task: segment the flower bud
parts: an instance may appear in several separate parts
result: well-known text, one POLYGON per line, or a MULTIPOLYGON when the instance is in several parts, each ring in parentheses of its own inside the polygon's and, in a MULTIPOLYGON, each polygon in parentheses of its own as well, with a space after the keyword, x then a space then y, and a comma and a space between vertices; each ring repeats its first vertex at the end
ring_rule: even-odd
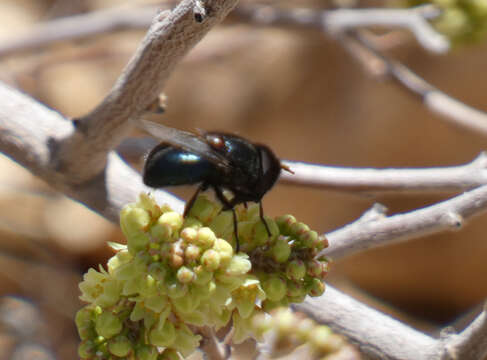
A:
POLYGON ((208 227, 203 227, 198 230, 196 240, 195 238, 195 243, 202 248, 205 249, 212 247, 216 240, 216 237, 213 231, 208 227))
POLYGON ((184 253, 186 262, 193 262, 199 259, 201 251, 200 247, 193 245, 188 245, 185 249, 184 253))
POLYGON ((204 252, 200 259, 201 263, 207 271, 214 271, 218 269, 220 265, 221 259, 220 253, 215 250, 211 249, 209 249, 204 252))
POLYGON ((270 251, 270 255, 274 261, 278 262, 279 263, 283 263, 287 261, 291 253, 291 248, 286 238, 281 236, 276 240, 275 244, 271 247, 270 251))
POLYGON ((297 281, 303 279, 306 274, 306 267, 303 261, 298 259, 297 259, 290 261, 286 266, 286 276, 291 280, 297 281))
POLYGON ((288 280, 287 283, 287 290, 286 295, 292 298, 294 297, 298 297, 305 296, 307 293, 305 286, 300 282, 292 281, 288 280))
POLYGON ((280 276, 272 275, 263 281, 262 286, 267 298, 271 301, 277 302, 281 300, 286 294, 287 289, 286 282, 279 277, 280 276))
POLYGON ((179 282, 184 284, 189 283, 194 279, 195 275, 193 271, 188 268, 184 266, 183 266, 179 268, 177 272, 177 278, 179 282))
POLYGON ((291 215, 284 215, 277 218, 276 217, 276 222, 278 226, 281 233, 281 234, 286 235, 291 235, 291 226, 297 221, 295 217, 291 215))
POLYGON ((318 232, 309 230, 309 231, 304 232, 299 238, 300 243, 301 242, 304 247, 309 248, 316 248, 314 247, 318 245, 318 238, 319 238, 317 233, 318 232))
POLYGON ((220 262, 222 265, 226 265, 232 259, 233 253, 233 247, 226 241, 222 239, 218 238, 215 241, 213 246, 213 250, 217 251, 219 253, 220 257, 220 262))
POLYGON ((180 236, 186 244, 194 244, 198 233, 197 229, 190 227, 189 227, 185 224, 183 229, 180 233, 180 236))
POLYGON ((321 296, 324 293, 325 289, 325 284, 320 280, 316 278, 313 278, 310 285, 308 292, 309 295, 313 297, 321 296))
POLYGON ((301 222, 295 222, 290 226, 291 234, 299 238, 307 232, 311 231, 310 230, 310 228, 305 224, 301 222))

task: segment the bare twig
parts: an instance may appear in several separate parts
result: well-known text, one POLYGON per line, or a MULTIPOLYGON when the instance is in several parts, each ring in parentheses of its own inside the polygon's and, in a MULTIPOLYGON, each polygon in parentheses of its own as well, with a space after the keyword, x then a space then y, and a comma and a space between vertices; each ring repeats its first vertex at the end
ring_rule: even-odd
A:
POLYGON ((147 29, 160 7, 150 6, 140 6, 136 7, 127 7, 104 10, 61 18, 38 24, 15 37, 4 39, 0 45, 0 57, 6 56, 20 52, 33 50, 59 41, 74 40, 98 34, 106 33, 126 29, 147 29))
POLYGON ((284 161, 296 174, 282 173, 281 182, 288 184, 296 184, 343 191, 357 191, 370 193, 388 191, 405 191, 409 192, 418 191, 440 192, 449 191, 456 191, 464 189, 471 189, 487 183, 487 156, 484 152, 470 163, 460 166, 417 169, 398 169, 348 168, 327 166, 298 162, 284 161))
POLYGON ((468 218, 481 213, 487 210, 487 185, 469 191, 448 200, 414 211, 385 218, 377 217, 369 221, 359 220, 345 227, 332 232, 326 235, 329 240, 330 246, 322 252, 334 258, 340 258, 362 250, 393 243, 416 237, 448 230, 459 230, 468 218))
POLYGON ((338 333, 345 335, 365 353, 373 358, 411 360, 431 359, 454 360, 470 360, 483 359, 487 354, 487 320, 485 310, 480 313, 463 331, 457 333, 448 327, 442 331, 440 338, 435 338, 416 330, 353 299, 330 286, 328 286, 324 295, 318 298, 308 298, 304 303, 292 305, 294 309, 305 313, 316 321, 329 326, 338 333))
POLYGON ((268 6, 239 6, 234 13, 239 19, 266 26, 297 26, 307 28, 318 29, 330 35, 336 35, 348 30, 362 27, 379 26, 393 28, 405 28, 411 31, 419 42, 425 49, 437 53, 444 53, 450 48, 448 39, 434 30, 427 20, 428 19, 439 15, 439 10, 432 6, 426 6, 408 9, 341 9, 322 11, 317 11, 313 9, 299 9, 291 10, 268 6))
POLYGON ((361 351, 375 359, 420 360, 425 359, 437 359, 442 352, 437 340, 369 307, 328 285, 324 295, 318 298, 308 298, 304 303, 292 305, 294 309, 305 313, 316 321, 329 326, 336 332, 344 335, 359 347, 361 351))
MULTIPOLYGON (((430 51, 437 53, 446 52, 449 48, 449 42, 445 37, 435 31, 427 20, 438 15, 439 11, 433 6, 426 6, 410 9, 342 9, 319 11, 312 9, 299 9, 291 10, 268 6, 244 5, 238 7, 231 17, 237 21, 247 21, 257 25, 276 26, 297 26, 319 29, 334 36, 344 31, 360 27, 381 26, 391 28, 405 28, 411 31, 423 47, 430 51)), ((157 12, 157 6, 141 6, 110 9, 53 20, 49 22, 38 24, 19 36, 6 40, 0 44, 0 57, 23 51, 28 51, 60 41, 72 40, 109 32, 126 29, 146 29, 157 12)))
POLYGON ((377 71, 375 75, 390 76, 400 85, 414 95, 419 96, 427 108, 455 124, 480 134, 487 135, 487 113, 469 106, 462 102, 446 94, 427 82, 405 66, 398 62, 391 59, 379 51, 372 40, 370 36, 363 31, 358 32, 353 31, 346 34, 342 34, 343 44, 354 55, 359 59, 363 59, 362 51, 367 51, 370 60, 370 56, 381 71, 377 71))
POLYGON ((472 322, 468 327, 458 334, 450 331, 445 331, 442 336, 445 348, 443 359, 454 360, 458 359, 469 360, 484 359, 487 355, 487 316, 484 303, 484 309, 472 322))
POLYGON ((143 185, 140 176, 114 153, 109 154, 106 168, 104 173, 85 186, 79 187, 63 182, 63 176, 56 171, 50 164, 51 145, 54 139, 72 131, 72 123, 57 113, 49 109, 27 96, 7 86, 0 82, 0 96, 2 103, 0 110, 0 151, 28 169, 36 175, 58 190, 83 203, 112 221, 118 221, 118 213, 123 205, 136 199, 141 192, 152 192, 162 203, 167 202, 175 209, 182 212, 184 203, 172 195, 162 191, 155 191, 143 185))
POLYGON ((53 158, 56 169, 65 176, 65 180, 78 184, 84 183, 101 173, 106 163, 106 154, 118 145, 131 129, 133 125, 131 121, 136 119, 157 99, 174 67, 193 46, 236 5, 237 0, 207 0, 203 2, 206 12, 205 16, 195 12, 196 0, 183 0, 168 16, 157 16, 135 54, 106 98, 91 112, 76 121, 76 131, 58 143, 53 158))

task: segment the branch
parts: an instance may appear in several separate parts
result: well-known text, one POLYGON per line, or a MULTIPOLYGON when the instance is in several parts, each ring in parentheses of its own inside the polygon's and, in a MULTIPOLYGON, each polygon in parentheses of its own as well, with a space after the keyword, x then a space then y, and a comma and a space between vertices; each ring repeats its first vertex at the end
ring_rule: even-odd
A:
MULTIPOLYGON (((34 25, 29 29, 15 37, 10 37, 6 39, 2 39, 0 46, 0 57, 6 56, 22 52, 36 49, 59 41, 74 40, 124 29, 147 29, 157 12, 159 7, 153 6, 141 6, 137 7, 131 7, 117 8, 70 16, 65 18, 60 18, 34 25)), ((165 15, 169 14, 168 10, 165 15)))
POLYGON ((288 184, 293 184, 310 186, 333 190, 361 192, 406 191, 427 191, 431 192, 454 191, 465 189, 470 189, 487 184, 487 153, 482 153, 471 162, 460 166, 417 169, 400 169, 396 168, 386 169, 360 168, 351 168, 327 166, 300 162, 284 161, 295 173, 294 175, 285 173, 281 174, 281 182, 288 184))
MULTIPOLYGON (((438 15, 440 11, 433 6, 425 6, 409 9, 342 9, 319 11, 312 9, 281 9, 269 6, 241 5, 229 16, 236 21, 250 22, 255 25, 272 26, 296 26, 317 29, 332 35, 336 35, 347 30, 360 27, 380 26, 392 28, 405 28, 411 31, 422 46, 429 51, 436 53, 445 53, 449 48, 449 40, 434 30, 427 20, 438 15)), ((54 20, 36 25, 17 37, 6 39, 0 45, 0 57, 9 55, 19 52, 31 50, 60 41, 73 40, 123 29, 145 29, 151 24, 151 20, 156 14, 157 6, 140 6, 110 9, 72 16, 54 20)))
POLYGON ((311 9, 298 9, 290 10, 267 6, 239 6, 233 14, 242 20, 260 25, 296 26, 307 28, 318 29, 330 35, 334 36, 348 30, 363 27, 379 26, 393 28, 405 28, 411 31, 422 46, 429 51, 436 53, 445 53, 449 48, 449 40, 439 33, 426 21, 439 15, 439 10, 433 6, 424 6, 406 9, 341 9, 322 11, 318 11, 311 9))
POLYGON ((76 131, 65 138, 57 144, 53 157, 54 165, 58 171, 64 174, 65 181, 80 184, 93 178, 102 172, 105 166, 107 153, 119 144, 132 128, 132 120, 136 120, 159 96, 169 76, 176 65, 191 48, 236 5, 237 0, 207 0, 203 2, 204 6, 203 10, 196 5, 200 3, 195 0, 184 0, 167 16, 160 14, 156 17, 141 44, 110 92, 94 110, 76 121, 76 131))
POLYGON ((391 59, 379 51, 374 43, 366 33, 362 32, 351 32, 347 34, 342 34, 343 44, 357 59, 364 59, 363 51, 367 51, 367 56, 372 58, 375 63, 375 69, 380 69, 380 71, 373 71, 379 75, 392 77, 397 83, 414 95, 419 96, 426 107, 454 124, 468 129, 477 133, 487 135, 487 113, 471 107, 460 101, 446 94, 427 82, 404 65, 391 59))
POLYGON ((445 352, 443 359, 455 359, 469 360, 484 359, 487 355, 487 316, 484 303, 484 308, 483 310, 468 327, 458 334, 451 332, 443 332, 444 334, 443 339, 445 347, 445 352))
POLYGON ((328 285, 325 293, 319 298, 307 298, 304 303, 292 305, 294 309, 303 312, 319 323, 328 325, 336 332, 344 335, 364 353, 375 359, 407 360, 438 359, 441 352, 440 344, 435 339, 367 306, 328 285))
POLYGON ((362 218, 351 224, 326 235, 330 245, 323 253, 336 259, 350 255, 356 252, 375 247, 400 242, 413 237, 417 237, 448 230, 459 230, 463 225, 465 220, 487 210, 487 185, 485 185, 445 201, 417 210, 408 213, 395 215, 390 217, 378 216, 362 218))
POLYGON ((136 199, 141 192, 152 192, 161 203, 167 203, 176 210, 182 212, 184 206, 183 202, 174 196, 163 191, 156 191, 143 185, 140 176, 113 152, 109 154, 105 171, 91 182, 83 186, 77 186, 64 182, 64 176, 51 166, 50 161, 51 147, 55 139, 59 138, 72 131, 72 122, 25 95, 11 88, 0 82, 0 98, 2 102, 0 109, 0 151, 29 170, 55 188, 76 200, 81 202, 112 221, 118 222, 118 214, 123 205, 136 199))

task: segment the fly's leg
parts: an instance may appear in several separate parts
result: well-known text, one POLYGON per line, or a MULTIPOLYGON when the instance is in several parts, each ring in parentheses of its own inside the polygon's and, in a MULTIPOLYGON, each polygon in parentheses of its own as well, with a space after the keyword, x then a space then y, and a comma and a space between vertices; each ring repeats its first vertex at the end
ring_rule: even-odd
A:
POLYGON ((205 191, 208 187, 208 185, 204 183, 200 185, 194 194, 191 198, 186 204, 183 216, 185 219, 189 213, 195 202, 197 197, 201 191, 205 191))
POLYGON ((259 205, 259 212, 260 218, 263 223, 265 227, 269 237, 271 237, 271 233, 267 223, 264 217, 263 210, 262 202, 260 200, 259 205))
POLYGON ((234 227, 234 233, 236 240, 236 253, 240 252, 239 251, 239 240, 238 233, 237 218, 234 206, 224 195, 222 191, 219 187, 215 186, 213 186, 216 196, 218 199, 223 205, 222 211, 230 210, 232 211, 234 227))

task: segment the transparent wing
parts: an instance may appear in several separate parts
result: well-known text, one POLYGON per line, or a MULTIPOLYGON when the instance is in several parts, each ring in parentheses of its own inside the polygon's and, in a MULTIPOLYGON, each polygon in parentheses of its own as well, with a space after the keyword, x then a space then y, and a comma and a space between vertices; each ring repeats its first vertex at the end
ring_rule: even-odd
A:
POLYGON ((165 126, 148 120, 140 119, 139 123, 143 129, 156 138, 162 141, 170 144, 174 146, 201 156, 207 159, 217 165, 223 167, 230 167, 230 163, 224 156, 217 152, 202 138, 194 134, 165 126))

